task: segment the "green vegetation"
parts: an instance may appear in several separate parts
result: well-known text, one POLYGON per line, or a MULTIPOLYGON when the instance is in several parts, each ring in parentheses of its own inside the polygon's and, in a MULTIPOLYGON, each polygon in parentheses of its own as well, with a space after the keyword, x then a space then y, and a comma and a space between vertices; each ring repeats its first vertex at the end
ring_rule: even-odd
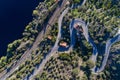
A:
POLYGON ((39 14, 38 11, 39 10, 34 10, 33 13, 34 16, 37 16, 39 14))
POLYGON ((5 69, 3 67, 6 65, 7 59, 7 58, 4 56, 0 58, 0 72, 5 69))
POLYGON ((47 38, 49 37, 45 37, 41 42, 39 45, 39 47, 35 50, 34 51, 31 56, 31 59, 30 60, 26 60, 25 63, 21 64, 21 65, 18 70, 15 71, 8 79, 8 80, 11 79, 22 79, 28 75, 32 74, 34 70, 42 61, 48 53, 50 51, 50 47, 51 49, 53 45, 54 44, 56 39, 55 39, 58 32, 57 31, 57 24, 55 24, 52 28, 52 32, 50 32, 47 36, 51 35, 52 37, 51 41, 50 39, 47 38), (56 34, 53 34, 54 33, 56 34))
POLYGON ((90 34, 93 39, 94 40, 98 40, 94 42, 97 44, 100 42, 102 42, 102 43, 108 39, 109 38, 113 37, 116 33, 116 32, 118 32, 113 29, 120 27, 117 25, 119 25, 120 19, 117 17, 120 15, 118 11, 120 11, 118 8, 119 1, 118 3, 116 2, 112 4, 111 5, 112 1, 113 0, 97 1, 87 0, 85 5, 82 6, 78 8, 74 8, 76 9, 71 10, 71 14, 76 18, 80 18, 85 21, 88 22, 89 22, 89 23, 88 27, 89 31, 90 34), (107 4, 109 5, 106 5, 107 4), (109 6, 110 5, 112 6, 109 6))
POLYGON ((51 7, 55 2, 55 0, 46 0, 45 2, 47 6, 47 7, 51 7))
POLYGON ((72 73, 75 78, 79 73, 79 70, 80 69, 77 68, 73 69, 72 73))
POLYGON ((63 19, 63 23, 61 24, 63 24, 62 29, 62 33, 61 31, 62 35, 62 40, 61 38, 60 42, 63 41, 67 42, 68 46, 70 43, 70 33, 69 29, 70 19, 69 21, 68 17, 64 17, 63 19))
POLYGON ((94 63, 90 60, 89 59, 86 63, 87 65, 90 69, 94 67, 95 65, 95 63, 94 63))
MULTIPOLYGON (((99 68, 103 59, 103 55, 104 53, 103 49, 105 46, 106 41, 114 36, 119 28, 120 28, 120 18, 117 17, 120 16, 120 10, 119 8, 120 2, 119 0, 113 1, 115 0, 86 0, 86 1, 85 5, 79 6, 69 10, 69 11, 66 16, 65 15, 62 22, 61 36, 62 36, 59 42, 59 43, 63 41, 70 45, 70 33, 69 26, 71 21, 75 18, 79 18, 88 23, 88 31, 90 35, 90 36, 97 46, 97 49, 98 47, 100 53, 98 54, 97 61, 96 63, 93 63, 91 59, 90 60, 93 51, 92 47, 81 32, 76 30, 76 34, 75 35, 76 41, 72 51, 68 51, 62 52, 57 51, 50 59, 45 65, 43 71, 35 76, 33 80, 105 80, 107 79, 112 80, 116 80, 120 78, 120 54, 114 54, 120 50, 117 51, 113 49, 111 49, 110 56, 104 71, 97 74, 97 75, 92 73, 91 70, 95 65, 99 68), (80 37, 77 35, 78 33, 80 37)), ((8 72, 12 67, 13 65, 14 67, 24 53, 27 51, 32 48, 33 44, 35 41, 40 32, 42 31, 48 20, 52 15, 53 11, 55 10, 58 3, 53 0, 45 0, 45 2, 39 4, 39 5, 33 12, 33 17, 34 15, 33 21, 30 22, 26 27, 23 33, 23 38, 18 40, 16 40, 8 45, 7 54, 7 56, 4 56, 0 58, 0 72, 4 71, 6 68, 8 72)), ((39 65, 46 57, 53 47, 55 43, 58 32, 58 24, 56 21, 55 24, 50 26, 51 27, 47 27, 47 30, 45 34, 41 40, 42 41, 37 41, 37 47, 31 51, 25 60, 13 74, 9 76, 7 80, 20 80, 26 77, 26 76, 30 76, 39 65)), ((77 5, 83 1, 84 0, 69 0, 71 5, 72 4, 73 4, 77 5)), ((115 46, 119 44, 120 44, 120 43, 116 43, 115 46)), ((114 46, 111 47, 114 48, 114 46)))
POLYGON ((63 53, 64 54, 60 54, 59 57, 61 60, 65 60, 70 61, 71 60, 69 54, 63 53))
POLYGON ((74 3, 80 3, 80 0, 73 0, 74 3))
MULTIPOLYGON (((6 67, 12 65, 10 64, 14 64, 13 62, 20 59, 21 57, 25 52, 27 50, 30 48, 31 48, 32 45, 36 38, 38 34, 43 28, 44 20, 48 18, 46 17, 50 17, 49 16, 50 11, 48 9, 49 7, 44 3, 46 2, 41 2, 36 8, 33 12, 33 17, 34 15, 33 21, 30 22, 26 27, 23 33, 23 38, 21 39, 16 40, 8 45, 6 60, 6 65, 2 65, 0 69, 0 72, 6 68, 6 67)), ((51 11, 53 11, 55 7, 51 7, 51 11)), ((51 4, 50 6, 52 6, 51 4)))
POLYGON ((56 79, 62 79, 67 80, 72 79, 76 79, 80 77, 79 74, 79 63, 78 62, 80 58, 76 56, 78 55, 75 53, 69 53, 71 54, 63 53, 57 53, 56 56, 58 57, 52 57, 47 63, 44 68, 44 72, 39 76, 38 74, 35 79, 38 78, 40 78, 37 80, 40 80, 44 78, 45 79, 55 80, 56 79), (43 73, 46 73, 46 77, 42 76, 45 74, 43 73), (69 55, 69 59, 72 61, 68 61, 68 57, 69 55), (76 66, 73 65, 76 64, 76 66), (69 74, 66 73, 70 72, 69 73, 69 74))

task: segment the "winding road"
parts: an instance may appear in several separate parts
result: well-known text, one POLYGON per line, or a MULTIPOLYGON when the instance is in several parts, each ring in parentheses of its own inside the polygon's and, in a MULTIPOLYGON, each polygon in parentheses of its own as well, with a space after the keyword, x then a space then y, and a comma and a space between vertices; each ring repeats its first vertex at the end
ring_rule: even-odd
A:
MULTIPOLYGON (((87 25, 85 22, 80 19, 75 19, 73 20, 72 20, 69 26, 70 32, 70 39, 71 41, 69 50, 72 50, 76 40, 75 39, 75 29, 74 27, 77 23, 77 25, 81 25, 83 30, 83 35, 84 35, 86 40, 88 41, 86 42, 89 42, 93 49, 93 53, 90 59, 95 63, 96 63, 96 61, 98 54, 98 50, 93 40, 90 38, 87 25)), ((35 76, 39 73, 41 73, 45 65, 50 58, 57 52, 59 47, 58 44, 61 37, 61 29, 63 18, 67 13, 69 9, 69 7, 65 9, 60 16, 58 22, 58 27, 59 29, 56 41, 53 47, 49 52, 48 54, 43 60, 40 64, 39 67, 34 70, 33 74, 32 74, 28 77, 29 76, 25 77, 25 79, 23 80, 32 80, 34 77, 35 76)), ((45 30, 43 29, 39 34, 34 43, 33 44, 32 48, 27 50, 20 59, 15 66, 12 67, 9 72, 7 72, 7 68, 3 73, 2 75, 1 73, 0 80, 6 80, 6 78, 7 78, 14 72, 19 68, 20 64, 24 62, 26 59, 30 58, 32 51, 36 49, 38 46, 38 45, 42 39, 44 35, 45 31, 44 33, 45 30)), ((104 57, 101 65, 100 68, 96 67, 96 64, 92 70, 94 73, 98 73, 104 70, 109 56, 111 46, 115 43, 120 41, 120 34, 117 34, 116 36, 110 39, 106 42, 105 51, 104 57)), ((57 16, 58 18, 58 12, 62 11, 63 7, 64 8, 66 1, 67 0, 63 0, 63 4, 62 2, 61 7, 58 7, 55 12, 53 16, 50 19, 46 28, 50 25, 49 24, 54 24, 54 23, 56 19, 57 16)), ((85 4, 86 0, 84 0, 83 4, 85 4)))
MULTIPOLYGON (((70 32, 70 37, 71 41, 69 50, 72 50, 74 45, 75 45, 75 29, 73 28, 75 25, 76 24, 81 25, 83 30, 83 35, 84 35, 86 40, 88 41, 86 42, 89 42, 93 49, 93 53, 90 59, 95 63, 96 63, 96 60, 98 55, 98 51, 96 46, 93 40, 90 38, 87 25, 85 22, 80 19, 76 19, 72 20, 69 26, 70 32)), ((62 13, 58 21, 59 29, 58 35, 56 41, 56 42, 54 46, 50 52, 45 58, 40 65, 39 69, 35 71, 35 73, 29 78, 32 79, 32 77, 36 75, 41 72, 42 72, 43 68, 47 62, 50 58, 50 57, 54 55, 54 53, 56 53, 58 49, 59 48, 58 43, 61 37, 61 29, 63 16, 68 12, 68 8, 66 8, 62 13)), ((103 55, 105 55, 100 68, 97 68, 95 64, 94 68, 91 70, 95 73, 97 73, 103 71, 107 62, 109 54, 110 49, 113 44, 119 41, 120 41, 120 34, 118 34, 118 35, 107 41, 105 50, 105 54, 103 55)), ((85 4, 86 0, 84 0, 83 5, 85 4)))
MULTIPOLYGON (((91 60, 95 63, 96 63, 96 59, 98 54, 98 51, 96 46, 94 42, 90 37, 88 34, 88 30, 87 26, 84 21, 83 21, 80 19, 75 19, 73 24, 70 25, 73 26, 76 24, 81 25, 83 29, 83 33, 86 39, 91 45, 93 48, 93 53, 91 57, 91 60)), ((120 34, 116 34, 118 35, 114 37, 106 42, 106 44, 104 58, 103 60, 100 68, 97 68, 96 66, 91 70, 96 73, 103 71, 107 62, 109 54, 110 49, 113 44, 120 41, 120 34)), ((72 38, 70 39, 75 38, 71 36, 72 38)), ((72 31, 71 29, 70 31, 72 31)), ((75 41, 73 41, 73 42, 74 42, 75 41)), ((71 41, 72 41, 72 40, 71 40, 71 41)))
MULTIPOLYGON (((89 37, 88 33, 88 29, 86 24, 85 23, 85 22, 80 19, 75 19, 73 24, 70 25, 73 26, 76 24, 81 25, 83 29, 83 33, 86 39, 91 45, 93 48, 93 53, 91 57, 91 60, 95 63, 96 63, 96 59, 98 54, 98 51, 96 46, 93 40, 89 37)), ((103 60, 100 68, 97 68, 96 66, 91 70, 96 73, 103 71, 107 62, 109 54, 110 49, 113 44, 120 41, 120 34, 116 34, 118 35, 114 37, 106 42, 106 44, 104 58, 103 60)), ((73 36, 71 39, 74 38, 73 36)), ((70 29, 70 31, 71 31, 71 30, 70 29)), ((74 41, 73 40, 73 42, 74 42, 74 41)))
MULTIPOLYGON (((88 41, 86 42, 89 42, 93 48, 93 53, 91 57, 91 59, 95 64, 98 53, 97 48, 95 44, 88 34, 88 28, 85 22, 80 19, 76 19, 74 20, 70 23, 74 23, 70 25, 74 27, 76 25, 82 26, 83 31, 83 35, 84 35, 86 40, 88 41)), ((73 40, 74 36, 71 36, 71 38, 72 40, 70 41, 74 42, 76 41, 71 41, 73 40)), ((95 67, 91 70, 95 71, 95 67)), ((73 31, 72 33, 74 33, 73 31)), ((70 29, 70 31, 71 31, 71 30, 70 29)), ((74 46, 74 45, 73 44, 73 46, 74 46)))
POLYGON ((108 59, 110 51, 111 46, 115 43, 120 41, 120 34, 116 34, 118 35, 114 37, 106 42, 105 52, 103 61, 100 68, 99 69, 98 67, 96 72, 102 72, 104 69, 108 59))
MULTIPOLYGON (((70 51, 72 49, 75 43, 74 44, 75 40, 74 33, 76 31, 73 31, 73 27, 75 24, 82 25, 83 31, 84 31, 83 34, 88 42, 90 43, 93 48, 93 53, 91 57, 91 61, 92 59, 93 63, 96 63, 96 60, 98 55, 98 51, 96 46, 94 42, 90 37, 88 34, 88 28, 86 23, 80 19, 74 19, 76 20, 72 20, 69 27, 71 28, 69 28, 70 30, 71 44, 70 51)), ((111 46, 115 43, 120 41, 120 29, 116 36, 106 42, 105 50, 104 59, 103 60, 100 68, 96 67, 96 64, 91 70, 95 73, 102 72, 105 68, 105 66, 107 62, 109 55, 111 46)), ((86 3, 86 0, 83 0, 82 6, 83 5, 86 3)), ((78 6, 73 6, 70 8, 74 8, 81 5, 76 5, 78 6)))

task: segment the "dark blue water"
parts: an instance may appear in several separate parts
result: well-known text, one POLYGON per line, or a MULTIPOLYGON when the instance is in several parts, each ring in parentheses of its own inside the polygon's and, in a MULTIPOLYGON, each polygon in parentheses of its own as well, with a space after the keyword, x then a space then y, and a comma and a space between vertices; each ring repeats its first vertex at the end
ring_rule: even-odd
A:
POLYGON ((39 3, 40 1, 44 1, 42 0, 0 0, 0 57, 4 55, 6 55, 6 53, 7 45, 17 39, 21 38, 22 36, 22 32, 23 32, 26 25, 31 21, 32 21, 32 12, 39 3))

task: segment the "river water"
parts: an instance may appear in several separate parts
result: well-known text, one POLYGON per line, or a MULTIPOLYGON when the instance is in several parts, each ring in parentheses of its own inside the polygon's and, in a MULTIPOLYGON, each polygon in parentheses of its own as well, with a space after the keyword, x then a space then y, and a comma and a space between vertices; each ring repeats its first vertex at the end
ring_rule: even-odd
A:
POLYGON ((44 1, 42 0, 0 0, 0 57, 6 55, 6 53, 7 45, 17 39, 21 38, 22 36, 22 32, 23 32, 26 25, 31 21, 32 21, 32 12, 39 3, 40 1, 44 1))

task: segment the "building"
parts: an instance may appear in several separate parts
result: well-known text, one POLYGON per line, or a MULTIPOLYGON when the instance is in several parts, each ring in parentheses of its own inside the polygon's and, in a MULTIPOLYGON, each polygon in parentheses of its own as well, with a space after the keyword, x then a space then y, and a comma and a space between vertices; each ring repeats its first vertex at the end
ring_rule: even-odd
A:
POLYGON ((69 5, 71 3, 68 1, 67 0, 66 5, 69 5))
POLYGON ((65 47, 67 47, 67 43, 65 42, 60 42, 60 46, 65 47))
POLYGON ((53 37, 49 35, 48 38, 49 39, 51 40, 52 38, 53 37))

